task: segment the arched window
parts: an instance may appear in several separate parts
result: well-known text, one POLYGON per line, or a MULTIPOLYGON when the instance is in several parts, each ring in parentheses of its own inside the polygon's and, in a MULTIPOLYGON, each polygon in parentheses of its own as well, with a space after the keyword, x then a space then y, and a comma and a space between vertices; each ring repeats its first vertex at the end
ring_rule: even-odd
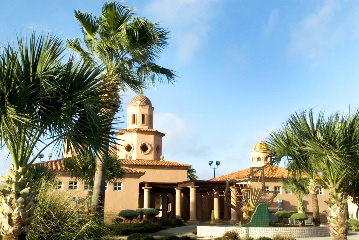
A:
POLYGON ((262 161, 260 157, 258 157, 257 160, 257 162, 261 162, 262 161))
POLYGON ((141 115, 142 120, 142 124, 145 125, 146 123, 146 115, 144 114, 141 115))
POLYGON ((132 114, 132 124, 136 124, 136 114, 132 114))
POLYGON ((149 125, 152 126, 153 124, 153 117, 151 113, 149 116, 149 125))

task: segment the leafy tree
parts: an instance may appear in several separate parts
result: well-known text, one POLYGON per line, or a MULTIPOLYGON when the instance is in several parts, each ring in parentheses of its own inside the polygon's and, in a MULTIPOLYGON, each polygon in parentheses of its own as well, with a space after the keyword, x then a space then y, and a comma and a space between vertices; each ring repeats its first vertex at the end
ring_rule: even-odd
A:
POLYGON ((307 179, 295 177, 293 176, 282 180, 285 190, 288 191, 292 192, 296 197, 298 202, 298 206, 297 209, 298 213, 305 213, 303 202, 303 196, 309 193, 308 190, 307 185, 308 187, 308 183, 307 179))
MULTIPOLYGON (((72 177, 76 178, 89 183, 92 187, 93 186, 96 169, 96 155, 90 152, 84 154, 67 158, 64 159, 64 165, 65 169, 69 171, 72 177)), ((123 177, 124 171, 123 171, 121 163, 116 154, 112 153, 108 157, 105 163, 106 177, 106 182, 113 182, 123 177)))
POLYGON ((198 176, 196 174, 196 170, 194 168, 190 167, 187 171, 187 179, 190 180, 197 180, 198 178, 198 176))
POLYGON ((346 239, 347 230, 345 214, 346 199, 344 193, 348 185, 358 173, 359 161, 359 113, 349 116, 334 114, 326 118, 322 113, 315 117, 312 111, 306 112, 305 111, 291 116, 281 129, 272 133, 271 134, 268 142, 273 152, 273 158, 274 162, 279 162, 283 159, 287 160, 289 165, 293 163, 298 169, 301 165, 301 172, 310 176, 314 173, 322 186, 329 191, 328 208, 328 215, 330 232, 333 239, 346 239), (292 157, 291 151, 297 151, 301 153, 303 157, 292 157), (288 147, 289 151, 281 151, 287 147, 288 147), (287 145, 287 141, 295 143, 287 145))
MULTIPOLYGON (((68 40, 67 44, 69 48, 80 54, 82 58, 94 64, 104 66, 102 81, 113 91, 111 96, 114 101, 109 112, 112 116, 108 122, 112 122, 116 113, 119 109, 119 91, 129 89, 136 91, 140 91, 159 80, 161 83, 165 78, 168 82, 172 82, 175 76, 172 70, 159 66, 155 62, 158 58, 160 53, 167 45, 168 31, 162 28, 157 24, 151 22, 144 18, 137 17, 131 8, 115 1, 104 3, 100 17, 96 17, 89 13, 76 10, 75 15, 76 20, 80 23, 83 34, 83 42, 79 39, 68 40)), ((104 203, 105 193, 105 169, 104 164, 106 157, 96 159, 96 169, 92 202, 92 210, 103 210, 101 203, 104 203)))
POLYGON ((0 198, 2 205, 0 209, 1 220, 1 231, 4 239, 25 239, 35 208, 32 174, 30 167, 45 148, 52 144, 60 148, 65 138, 71 151, 78 153, 91 149, 99 154, 103 153, 107 145, 103 140, 103 136, 109 136, 111 128, 104 119, 107 114, 103 111, 110 100, 108 91, 98 79, 101 69, 82 62, 76 63, 71 57, 68 61, 63 61, 65 47, 59 39, 50 35, 46 36, 33 34, 28 38, 19 38, 17 46, 6 45, 0 53, 0 139, 1 147, 6 147, 10 152, 12 167, 8 174, 0 179, 6 185, 1 191, 0 198), (33 157, 31 154, 38 151, 33 157))

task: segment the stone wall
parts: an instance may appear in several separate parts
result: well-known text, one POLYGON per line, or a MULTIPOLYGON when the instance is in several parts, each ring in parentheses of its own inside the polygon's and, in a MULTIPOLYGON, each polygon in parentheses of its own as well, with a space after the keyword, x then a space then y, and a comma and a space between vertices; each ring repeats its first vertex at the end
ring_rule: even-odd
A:
POLYGON ((245 238, 246 237, 250 237, 257 238, 263 236, 270 237, 272 238, 277 235, 284 236, 290 236, 296 238, 322 237, 326 236, 330 236, 328 227, 232 227, 210 226, 197 226, 197 237, 204 238, 214 238, 223 236, 225 232, 230 231, 237 231, 241 237, 245 238))

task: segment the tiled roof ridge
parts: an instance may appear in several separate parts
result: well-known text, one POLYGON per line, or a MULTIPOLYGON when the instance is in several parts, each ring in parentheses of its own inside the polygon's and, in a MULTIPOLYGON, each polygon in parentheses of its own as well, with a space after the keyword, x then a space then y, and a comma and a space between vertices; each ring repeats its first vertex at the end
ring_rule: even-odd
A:
MULTIPOLYGON (((64 172, 67 171, 64 166, 64 160, 63 158, 59 158, 61 159, 51 160, 36 163, 32 164, 36 167, 37 166, 46 166, 48 167, 50 171, 60 171, 64 172)), ((124 173, 131 174, 143 174, 146 172, 134 169, 125 166, 121 166, 124 171, 124 173)))
POLYGON ((177 162, 161 160, 151 160, 137 159, 133 160, 125 159, 120 159, 123 165, 138 165, 157 166, 166 166, 189 167, 192 165, 177 162))
MULTIPOLYGON (((283 178, 288 177, 288 172, 287 168, 276 166, 271 165, 267 164, 269 165, 264 166, 264 173, 266 178, 283 178)), ((250 174, 250 168, 246 168, 237 171, 214 178, 209 179, 209 181, 220 181, 234 179, 248 178, 250 174)), ((257 170, 253 173, 256 174, 257 170)))

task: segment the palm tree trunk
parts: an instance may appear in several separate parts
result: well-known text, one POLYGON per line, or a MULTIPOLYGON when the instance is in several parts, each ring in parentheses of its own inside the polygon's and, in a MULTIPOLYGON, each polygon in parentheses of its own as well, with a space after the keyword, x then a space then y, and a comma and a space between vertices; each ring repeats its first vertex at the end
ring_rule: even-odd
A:
POLYGON ((315 181, 310 181, 308 186, 310 194, 311 194, 312 202, 313 220, 314 227, 315 226, 320 226, 321 223, 319 210, 319 206, 317 194, 317 187, 315 183, 315 181))
POLYGON ((304 211, 303 198, 299 196, 297 196, 298 204, 298 208, 297 206, 298 213, 304 213, 304 211))
POLYGON ((346 201, 343 197, 343 193, 337 193, 334 189, 330 189, 328 203, 328 215, 330 234, 332 239, 335 240, 347 240, 347 227, 345 215, 345 207, 346 201))
POLYGON ((91 211, 93 212, 102 213, 104 212, 105 194, 105 187, 106 181, 105 183, 106 175, 106 171, 105 166, 106 156, 105 154, 103 158, 97 157, 96 160, 96 170, 94 180, 93 193, 91 203, 91 211))

